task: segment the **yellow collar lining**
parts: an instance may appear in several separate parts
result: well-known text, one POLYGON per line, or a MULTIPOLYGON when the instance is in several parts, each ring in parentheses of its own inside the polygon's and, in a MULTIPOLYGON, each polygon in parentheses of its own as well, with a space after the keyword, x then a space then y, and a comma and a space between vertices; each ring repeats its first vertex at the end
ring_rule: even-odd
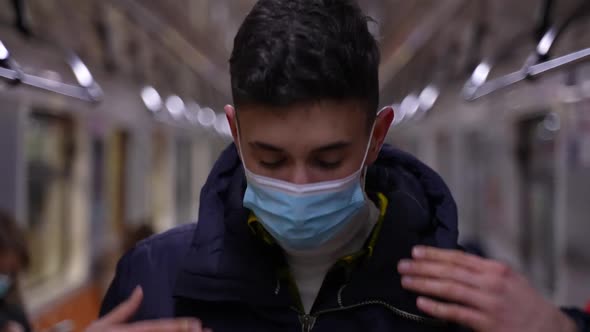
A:
MULTIPOLYGON (((368 242, 364 249, 354 254, 346 256, 339 260, 340 261, 348 263, 352 263, 358 259, 365 256, 365 254, 369 257, 373 256, 374 249, 376 245, 388 207, 388 199, 383 193, 377 193, 378 205, 380 212, 379 218, 371 234, 368 242)), ((269 245, 275 245, 276 243, 272 236, 264 228, 254 213, 250 212, 247 222, 251 231, 263 241, 269 245)))

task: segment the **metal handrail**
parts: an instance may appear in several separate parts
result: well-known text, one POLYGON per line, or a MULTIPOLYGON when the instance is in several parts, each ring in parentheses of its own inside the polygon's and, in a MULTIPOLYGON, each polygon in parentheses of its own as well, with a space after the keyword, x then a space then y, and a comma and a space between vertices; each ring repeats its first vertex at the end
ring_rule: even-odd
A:
POLYGON ((554 47, 560 35, 562 35, 573 22, 590 12, 590 2, 587 1, 582 4, 560 25, 556 25, 548 29, 539 41, 534 51, 526 60, 522 67, 516 71, 489 81, 486 80, 492 67, 487 61, 483 61, 477 66, 469 80, 466 82, 462 92, 465 99, 469 101, 473 101, 497 91, 508 87, 527 79, 531 79, 564 66, 576 64, 586 60, 590 58, 588 49, 579 50, 551 60, 547 60, 551 51, 554 47), (486 71, 484 76, 480 73, 485 66, 486 71))
POLYGON ((19 65, 2 42, 0 40, 0 77, 12 84, 16 85, 21 84, 56 93, 70 97, 93 103, 101 102, 103 95, 103 91, 95 80, 86 66, 78 56, 73 52, 68 56, 67 61, 75 76, 79 85, 73 85, 50 79, 26 73, 19 65))

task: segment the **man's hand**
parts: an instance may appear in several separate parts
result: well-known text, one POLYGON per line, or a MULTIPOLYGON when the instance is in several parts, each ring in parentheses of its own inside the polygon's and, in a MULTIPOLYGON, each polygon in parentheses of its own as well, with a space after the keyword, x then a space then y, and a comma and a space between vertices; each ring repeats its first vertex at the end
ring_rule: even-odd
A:
POLYGON ((504 264, 465 253, 460 251, 439 249, 428 247, 415 247, 412 253, 413 259, 399 261, 398 269, 402 277, 402 287, 426 295, 442 299, 452 303, 445 303, 424 297, 418 297, 417 306, 423 311, 437 318, 455 322, 480 332, 523 332, 528 331, 541 332, 545 331, 550 332, 560 331, 567 332, 576 332, 576 327, 570 319, 533 289, 527 280, 504 264))
POLYGON ((198 320, 190 319, 167 319, 148 321, 126 324, 139 307, 143 298, 143 291, 138 286, 129 298, 118 306, 106 316, 92 324, 85 332, 212 332, 208 329, 204 329, 198 320))

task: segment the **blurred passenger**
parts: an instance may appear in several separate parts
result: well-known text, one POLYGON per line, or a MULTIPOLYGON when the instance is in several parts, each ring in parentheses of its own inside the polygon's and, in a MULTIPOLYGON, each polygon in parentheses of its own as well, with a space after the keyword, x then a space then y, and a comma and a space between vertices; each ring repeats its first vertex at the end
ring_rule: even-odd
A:
POLYGON ((14 220, 5 213, 0 212, 0 332, 26 331, 30 331, 30 325, 24 310, 19 292, 18 281, 18 277, 21 271, 29 265, 29 253, 24 235, 14 220))
POLYGON ((395 115, 390 107, 379 112, 379 48, 367 25, 367 19, 355 0, 259 0, 245 20, 234 41, 230 70, 234 106, 225 107, 235 143, 225 150, 216 163, 202 191, 198 224, 186 225, 145 241, 123 256, 102 308, 103 318, 88 331, 134 331, 140 328, 168 331, 202 330, 201 324, 218 332, 263 331, 345 332, 350 331, 457 331, 465 327, 484 332, 512 331, 525 332, 576 332, 573 318, 583 327, 585 316, 579 311, 562 312, 545 299, 519 274, 503 264, 458 251, 457 210, 452 196, 439 175, 415 158, 383 144, 395 115), (192 321, 174 317, 196 317, 192 321))
POLYGON ((130 250, 137 244, 141 241, 150 237, 156 233, 150 223, 146 221, 142 221, 141 223, 135 224, 135 223, 127 227, 123 241, 124 253, 130 250))
POLYGON ((93 262, 92 271, 91 275, 96 283, 102 291, 106 291, 112 279, 118 257, 120 257, 122 252, 126 252, 130 250, 141 241, 155 234, 153 227, 151 225, 151 220, 144 218, 134 222, 127 223, 124 228, 117 246, 110 246, 99 255, 96 258, 93 262))

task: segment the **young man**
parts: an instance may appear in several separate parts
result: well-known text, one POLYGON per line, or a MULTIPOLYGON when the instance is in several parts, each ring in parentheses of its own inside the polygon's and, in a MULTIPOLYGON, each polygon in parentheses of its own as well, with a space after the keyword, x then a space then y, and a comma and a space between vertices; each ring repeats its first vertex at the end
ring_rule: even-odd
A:
POLYGON ((367 20, 354 0, 260 0, 248 15, 237 34, 230 63, 234 105, 224 108, 236 143, 227 148, 216 163, 201 194, 199 223, 175 229, 143 242, 121 258, 117 273, 103 304, 102 314, 108 314, 89 331, 178 331, 206 327, 217 331, 457 331, 462 325, 480 331, 576 331, 573 320, 538 295, 523 278, 499 263, 457 252, 457 218, 455 204, 446 186, 437 174, 412 157, 383 144, 394 115, 388 107, 377 114, 379 50, 367 27, 367 20), (197 321, 172 317, 195 317, 197 321), (124 324, 128 318, 136 323, 124 324))

